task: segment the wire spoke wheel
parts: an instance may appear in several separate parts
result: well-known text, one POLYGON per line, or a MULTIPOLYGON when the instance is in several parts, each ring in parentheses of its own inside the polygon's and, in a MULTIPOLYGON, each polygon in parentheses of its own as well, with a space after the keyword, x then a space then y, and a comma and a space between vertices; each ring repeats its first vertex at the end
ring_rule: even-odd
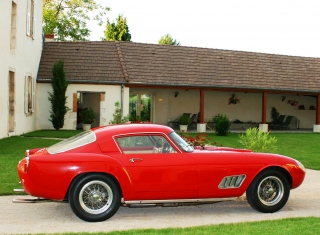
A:
POLYGON ((263 171, 255 177, 247 189, 246 194, 247 200, 251 207, 258 211, 265 213, 272 213, 277 211, 284 207, 289 197, 290 193, 290 184, 285 171, 273 169, 268 169, 263 171))
POLYGON ((265 205, 270 206, 275 205, 282 199, 284 192, 284 187, 281 180, 278 178, 273 176, 269 176, 262 180, 258 187, 258 197, 261 202, 265 205))
POLYGON ((107 210, 110 206, 112 202, 113 198, 113 194, 111 188, 105 183, 101 181, 91 181, 84 185, 81 190, 79 194, 79 201, 82 208, 87 212, 93 214, 99 214, 107 210))
POLYGON ((103 221, 109 218, 115 214, 119 208, 121 201, 121 192, 116 180, 109 176, 97 173, 93 173, 80 176, 73 181, 70 187, 69 192, 69 203, 74 213, 80 218, 86 221, 90 222, 94 222, 103 221))

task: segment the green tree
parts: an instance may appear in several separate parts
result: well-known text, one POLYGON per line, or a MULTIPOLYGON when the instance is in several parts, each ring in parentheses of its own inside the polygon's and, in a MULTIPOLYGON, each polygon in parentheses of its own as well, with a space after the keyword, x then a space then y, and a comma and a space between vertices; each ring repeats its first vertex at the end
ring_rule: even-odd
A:
POLYGON ((49 120, 53 125, 53 127, 57 130, 58 130, 64 126, 64 119, 65 115, 69 109, 66 105, 67 96, 65 95, 68 86, 68 82, 67 82, 64 70, 64 63, 62 60, 54 64, 52 71, 53 76, 51 80, 51 84, 53 92, 47 92, 49 93, 49 97, 48 98, 51 103, 50 119, 49 120))
POLYGON ((175 45, 180 46, 180 42, 177 42, 177 40, 173 39, 171 35, 169 34, 167 34, 163 36, 159 39, 158 43, 160 44, 167 45, 175 45))
POLYGON ((54 34, 56 40, 61 41, 82 41, 87 40, 90 34, 90 31, 87 26, 87 22, 92 19, 97 21, 100 26, 103 22, 103 17, 110 9, 97 3, 96 0, 43 0, 43 29, 45 34, 54 34))
POLYGON ((117 21, 116 23, 112 22, 111 24, 108 18, 107 21, 106 28, 104 32, 105 38, 102 40, 111 41, 131 41, 131 35, 129 31, 129 27, 128 27, 126 18, 125 18, 121 15, 119 15, 117 19, 117 21))

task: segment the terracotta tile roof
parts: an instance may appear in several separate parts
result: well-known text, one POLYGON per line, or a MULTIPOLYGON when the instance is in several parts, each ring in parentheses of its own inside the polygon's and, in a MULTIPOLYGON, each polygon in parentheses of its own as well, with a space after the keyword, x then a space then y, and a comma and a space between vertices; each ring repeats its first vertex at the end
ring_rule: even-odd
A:
POLYGON ((54 63, 60 60, 64 60, 64 66, 67 79, 71 82, 78 82, 82 83, 110 81, 111 82, 124 82, 122 69, 119 62, 119 57, 116 48, 115 43, 87 42, 45 42, 40 63, 37 79, 40 80, 52 78, 52 70, 54 63))
POLYGON ((174 86, 193 87, 249 89, 257 90, 294 91, 320 93, 320 58, 314 58, 268 54, 189 47, 125 42, 45 42, 38 75, 38 80, 50 78, 53 64, 60 59, 64 59, 67 78, 72 82, 101 82, 106 83, 119 82, 127 85, 174 86))

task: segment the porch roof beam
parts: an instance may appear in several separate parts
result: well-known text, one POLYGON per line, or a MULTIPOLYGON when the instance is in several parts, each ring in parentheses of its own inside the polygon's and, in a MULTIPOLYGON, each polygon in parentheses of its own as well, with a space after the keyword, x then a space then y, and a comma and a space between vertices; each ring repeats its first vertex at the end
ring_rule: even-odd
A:
POLYGON ((189 86, 177 86, 159 85, 155 85, 135 84, 128 84, 124 83, 125 86, 131 88, 136 88, 167 89, 171 89, 175 90, 179 89, 184 90, 198 90, 211 91, 232 92, 238 92, 257 93, 261 93, 265 92, 269 94, 288 94, 301 95, 312 96, 316 97, 320 92, 320 90, 318 93, 305 91, 298 91, 290 90, 292 91, 282 90, 260 89, 240 88, 229 88, 209 87, 189 86))

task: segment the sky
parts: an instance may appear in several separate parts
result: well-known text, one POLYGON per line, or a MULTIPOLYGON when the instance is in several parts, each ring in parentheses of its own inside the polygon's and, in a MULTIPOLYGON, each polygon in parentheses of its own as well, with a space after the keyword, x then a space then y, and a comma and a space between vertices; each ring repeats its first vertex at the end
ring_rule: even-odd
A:
MULTIPOLYGON (((111 8, 105 17, 111 22, 115 22, 118 15, 122 14, 127 20, 132 42, 158 44, 158 40, 165 34, 169 34, 183 46, 243 51, 310 57, 320 57, 320 0, 203 0, 163 0, 159 1, 149 0, 95 0, 98 2, 111 8)), ((90 40, 95 41, 102 37, 105 26, 99 27, 92 20, 89 25, 91 32, 90 40)))

